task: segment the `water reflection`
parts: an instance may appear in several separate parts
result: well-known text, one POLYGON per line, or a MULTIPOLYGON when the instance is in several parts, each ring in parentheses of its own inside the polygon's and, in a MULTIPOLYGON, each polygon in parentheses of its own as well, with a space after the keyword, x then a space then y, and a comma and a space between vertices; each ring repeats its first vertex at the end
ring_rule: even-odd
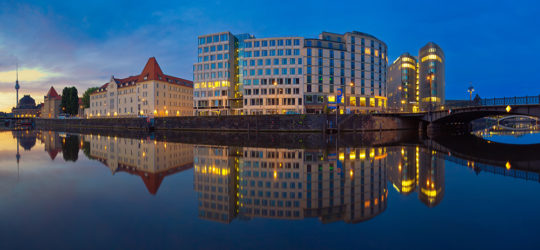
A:
POLYGON ((252 146, 204 145, 156 140, 151 136, 141 139, 96 135, 84 135, 46 131, 13 131, 13 136, 17 141, 17 164, 21 158, 19 146, 26 150, 32 150, 38 138, 52 161, 61 153, 65 162, 77 162, 81 150, 87 158, 98 161, 109 168, 112 174, 122 172, 140 177, 150 194, 156 195, 165 177, 193 168, 193 187, 198 203, 198 216, 202 219, 224 223, 229 223, 235 219, 248 220, 255 218, 266 218, 296 220, 316 218, 323 223, 337 222, 356 223, 372 219, 387 209, 389 188, 394 188, 399 194, 407 196, 416 194, 420 202, 428 207, 434 207, 440 204, 445 195, 445 165, 449 160, 472 168, 478 173, 485 171, 531 180, 539 181, 538 154, 538 146, 516 146, 487 142, 473 135, 456 138, 441 138, 437 141, 426 140, 409 143, 399 142, 373 146, 341 146, 336 138, 331 138, 326 147, 305 148, 303 143, 298 148, 272 147, 262 147, 257 143, 252 146))
POLYGON ((148 139, 142 139, 120 138, 116 137, 95 135, 85 135, 85 142, 89 143, 89 155, 92 159, 96 159, 108 167, 113 175, 118 172, 124 172, 141 177, 150 194, 156 194, 162 182, 165 177, 185 170, 191 168, 193 164, 193 146, 188 144, 174 143, 170 143, 148 139))
POLYGON ((386 148, 354 148, 334 150, 312 150, 244 147, 238 148, 203 146, 195 146, 195 161, 194 184, 199 200, 199 217, 227 223, 235 218, 248 219, 258 217, 288 219, 299 219, 317 217, 324 223, 340 220, 353 223, 362 221, 373 217, 385 210, 387 193, 386 180, 386 148))

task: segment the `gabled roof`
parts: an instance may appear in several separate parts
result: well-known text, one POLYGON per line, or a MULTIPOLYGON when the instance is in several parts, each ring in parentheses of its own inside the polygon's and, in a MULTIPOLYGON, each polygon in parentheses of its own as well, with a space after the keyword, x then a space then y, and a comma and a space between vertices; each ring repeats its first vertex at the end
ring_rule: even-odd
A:
POLYGON ((54 160, 57 155, 60 151, 61 150, 55 149, 51 149, 53 150, 48 150, 48 153, 52 161, 53 160, 54 160))
POLYGON ((147 62, 139 78, 140 81, 144 81, 144 77, 145 77, 149 78, 146 80, 161 80, 160 76, 161 77, 164 76, 164 75, 160 67, 155 58, 156 57, 151 57, 147 62))
POLYGON ((54 88, 54 87, 51 86, 51 87, 47 93, 46 97, 48 98, 61 99, 61 96, 59 95, 58 94, 54 88))
MULTIPOLYGON (((138 82, 148 81, 152 80, 168 82, 174 84, 187 87, 193 87, 193 82, 188 80, 164 74, 161 69, 155 57, 150 57, 141 73, 141 74, 124 78, 113 78, 116 83, 118 88, 126 87, 135 85, 138 82)), ((106 91, 109 83, 106 83, 93 93, 104 91, 106 91)))

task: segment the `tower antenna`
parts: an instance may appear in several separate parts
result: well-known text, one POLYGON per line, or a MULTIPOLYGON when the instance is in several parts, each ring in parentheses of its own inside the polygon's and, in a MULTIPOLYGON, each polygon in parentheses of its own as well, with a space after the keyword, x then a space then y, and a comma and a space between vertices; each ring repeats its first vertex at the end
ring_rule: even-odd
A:
POLYGON ((18 106, 19 100, 18 96, 19 96, 18 94, 20 87, 18 79, 18 62, 17 60, 16 67, 16 82, 15 86, 16 94, 16 109, 18 106))

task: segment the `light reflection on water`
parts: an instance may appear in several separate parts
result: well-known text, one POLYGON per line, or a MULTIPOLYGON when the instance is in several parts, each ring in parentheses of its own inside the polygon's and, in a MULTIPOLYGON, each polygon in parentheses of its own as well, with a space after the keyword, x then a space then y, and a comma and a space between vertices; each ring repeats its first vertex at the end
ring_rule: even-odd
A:
MULTIPOLYGON (((344 247, 362 244, 367 247, 402 248, 400 241, 423 234, 427 243, 436 244, 447 243, 441 247, 459 247, 454 230, 488 236, 502 234, 520 236, 534 235, 540 219, 535 215, 540 203, 537 193, 540 189, 538 177, 539 168, 527 167, 537 159, 508 159, 512 166, 505 169, 506 159, 494 156, 486 159, 481 152, 460 151, 451 143, 424 141, 348 146, 330 144, 326 147, 283 147, 279 146, 191 144, 154 139, 150 136, 141 138, 63 133, 48 131, 0 132, 3 143, 0 160, 0 199, 0 214, 2 242, 8 246, 36 247, 43 243, 58 247, 81 246, 78 240, 87 239, 89 232, 100 237, 88 247, 109 247, 207 248, 220 247, 230 248, 271 247, 344 247), (519 227, 512 233, 488 226, 496 221, 507 227, 519 227), (65 235, 66 242, 50 241, 53 234, 65 235), (263 232, 270 232, 277 238, 269 242, 263 232), (34 242, 22 241, 29 235, 33 235, 34 242), (513 197, 513 202, 503 202, 508 197, 513 197), (397 241, 383 240, 390 236, 397 241), (323 235, 340 241, 327 240, 323 235), (523 208, 514 204, 528 204, 523 208), (49 231, 38 230, 47 227, 49 231)), ((473 246, 502 246, 466 236, 458 236, 473 246)), ((518 242, 524 247, 533 246, 532 238, 518 242)))

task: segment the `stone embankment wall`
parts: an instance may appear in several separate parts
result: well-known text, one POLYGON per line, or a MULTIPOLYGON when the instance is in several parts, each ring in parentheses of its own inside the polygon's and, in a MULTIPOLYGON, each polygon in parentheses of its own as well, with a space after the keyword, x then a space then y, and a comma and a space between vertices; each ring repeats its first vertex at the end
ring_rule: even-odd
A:
MULTIPOLYGON (((329 115, 253 115, 251 116, 225 116, 203 117, 169 117, 155 118, 153 127, 151 127, 146 118, 109 118, 87 119, 36 119, 36 128, 43 129, 82 128, 102 129, 123 130, 127 129, 144 130, 154 129, 157 131, 161 130, 174 131, 218 131, 241 132, 322 132, 335 129, 336 120, 335 116, 329 115)), ((418 130, 418 121, 413 119, 395 116, 353 115, 344 115, 338 117, 337 122, 340 131, 347 132, 361 132, 376 131, 399 130, 418 130)))

